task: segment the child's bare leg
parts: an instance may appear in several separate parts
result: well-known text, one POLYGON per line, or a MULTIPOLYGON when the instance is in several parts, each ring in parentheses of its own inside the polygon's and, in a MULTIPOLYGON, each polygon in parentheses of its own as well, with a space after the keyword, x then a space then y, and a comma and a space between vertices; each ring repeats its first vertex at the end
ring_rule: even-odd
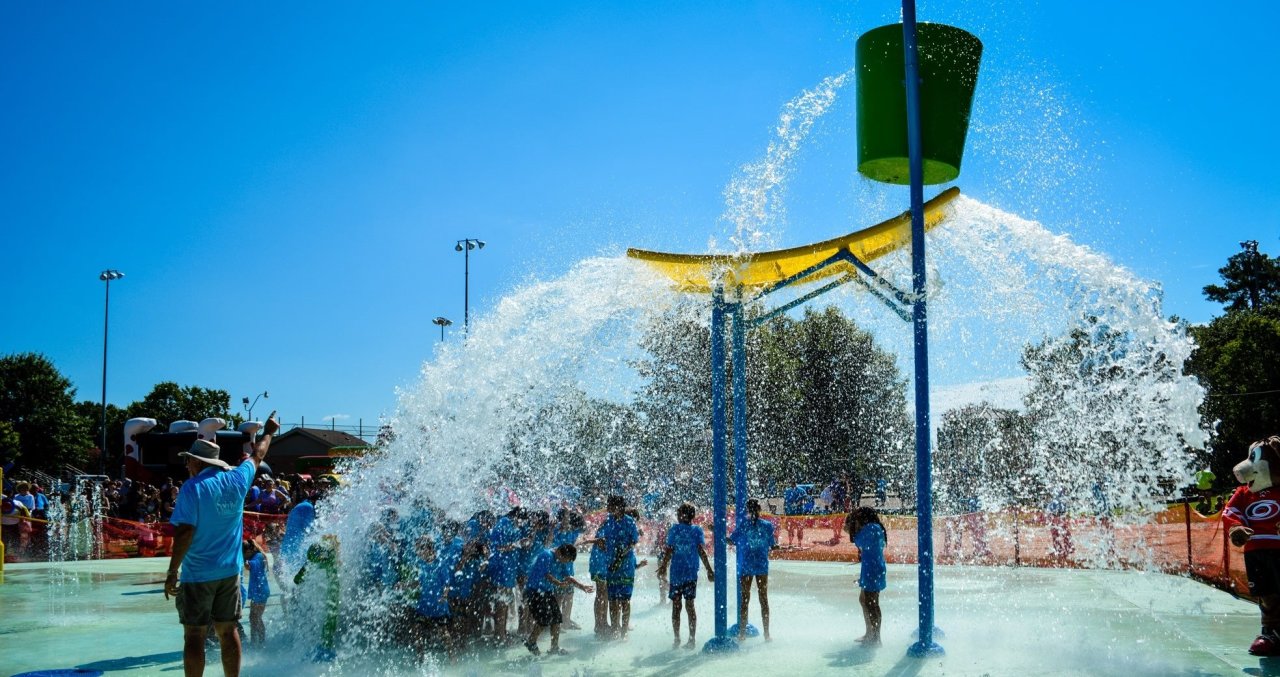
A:
POLYGON ((579 627, 571 620, 571 614, 573 606, 574 593, 571 589, 561 595, 560 602, 563 622, 570 630, 579 627))
POLYGON ((560 631, 560 624, 555 624, 550 627, 550 649, 552 653, 558 652, 559 647, 558 643, 560 631))
POLYGON ((494 623, 494 633, 496 638, 499 642, 503 642, 507 641, 508 629, 509 602, 499 601, 494 603, 494 611, 493 615, 494 623))
POLYGON ((880 632, 882 616, 878 600, 879 596, 879 592, 869 592, 865 591, 861 594, 867 600, 864 604, 867 621, 867 633, 868 643, 875 646, 880 646, 880 632))
POLYGON ((621 637, 625 638, 625 636, 629 629, 629 625, 631 605, 630 600, 622 600, 620 603, 620 613, 621 617, 620 632, 621 637))
POLYGON ((751 588, 752 576, 742 576, 739 581, 740 593, 738 628, 738 637, 739 641, 744 641, 746 637, 748 610, 751 594, 751 588))
POLYGON ((258 646, 262 645, 265 641, 265 624, 263 620, 263 616, 265 609, 265 604, 254 603, 250 605, 250 618, 251 640, 253 645, 258 646))
POLYGON ((609 621, 609 627, 612 632, 616 634, 619 632, 619 626, 621 615, 621 601, 610 599, 608 603, 609 621))
POLYGON ((603 632, 608 626, 608 611, 607 584, 602 581, 598 581, 597 584, 593 607, 595 623, 595 631, 598 633, 603 632))
POLYGON ((671 617, 674 637, 673 644, 673 648, 677 648, 680 644, 680 627, 681 605, 682 596, 677 596, 672 602, 672 613, 671 617))
POLYGON ((693 648, 695 643, 697 619, 696 609, 694 604, 695 600, 691 598, 686 598, 684 603, 688 618, 689 632, 689 638, 687 648, 693 648))
POLYGON ((768 575, 755 576, 759 594, 762 619, 763 635, 765 641, 771 641, 769 626, 770 618, 770 613, 767 593, 768 589, 768 575))
POLYGON ((536 652, 536 647, 539 636, 540 637, 543 627, 535 622, 532 627, 529 637, 526 643, 526 647, 529 648, 531 652, 536 652))
POLYGON ((868 595, 867 591, 861 591, 859 597, 860 605, 864 619, 864 635, 854 640, 859 643, 865 643, 870 639, 872 621, 870 614, 868 595))

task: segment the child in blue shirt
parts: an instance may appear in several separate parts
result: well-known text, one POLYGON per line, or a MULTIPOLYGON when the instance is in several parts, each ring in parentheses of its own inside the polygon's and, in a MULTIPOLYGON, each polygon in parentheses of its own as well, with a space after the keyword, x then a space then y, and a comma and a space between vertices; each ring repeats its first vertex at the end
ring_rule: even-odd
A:
POLYGON ((594 584, 595 592, 593 609, 594 613, 594 632, 597 637, 603 637, 609 633, 608 618, 608 569, 609 559, 603 536, 603 526, 596 533, 589 556, 589 575, 594 584))
POLYGON ((880 632, 882 616, 879 604, 879 593, 886 588, 886 567, 884 551, 887 544, 887 535, 879 516, 872 508, 859 507, 845 518, 845 528, 851 540, 859 548, 861 563, 859 583, 862 590, 859 599, 863 612, 867 633, 856 641, 868 646, 881 646, 880 632))
POLYGON ((247 586, 242 589, 243 596, 249 602, 251 641, 253 645, 260 646, 265 643, 265 625, 263 618, 266 603, 270 595, 266 556, 258 544, 252 540, 247 540, 243 543, 245 568, 248 576, 247 586))
POLYGON ((629 623, 631 599, 637 565, 634 549, 639 539, 639 530, 635 520, 626 514, 626 501, 621 495, 610 495, 607 500, 608 517, 597 534, 598 539, 602 539, 608 559, 606 578, 608 583, 609 617, 610 632, 614 638, 625 638, 629 623))
POLYGON ((696 612, 694 604, 700 562, 706 566, 708 580, 714 583, 714 575, 704 547, 705 535, 702 528, 693 524, 695 507, 685 502, 677 510, 677 522, 668 529, 662 554, 658 567, 659 578, 666 577, 670 563, 668 598, 672 601, 672 625, 674 634, 673 649, 680 647, 680 612, 682 598, 688 615, 689 639, 684 648, 693 649, 696 643, 696 612))
POLYGON ((543 549, 533 560, 523 593, 533 624, 530 636, 525 646, 534 656, 541 653, 536 643, 544 627, 549 627, 551 636, 549 654, 562 655, 568 653, 558 646, 560 625, 563 620, 556 594, 561 585, 572 585, 590 594, 593 590, 592 586, 581 584, 571 576, 561 577, 556 575, 563 564, 574 561, 578 553, 574 544, 563 544, 554 549, 543 549))
POLYGON ((747 615, 751 592, 751 584, 754 577, 758 589, 761 609, 763 636, 766 641, 771 641, 770 630, 770 612, 767 594, 768 587, 769 553, 776 544, 775 526, 770 522, 760 518, 760 504, 756 498, 747 501, 747 515, 745 519, 740 519, 737 527, 727 540, 736 546, 736 559, 741 595, 739 606, 739 642, 746 639, 747 615))
POLYGON ((414 643, 420 659, 425 656, 428 647, 443 647, 452 661, 455 652, 449 626, 452 614, 449 602, 450 586, 456 563, 450 551, 439 555, 430 534, 424 534, 416 540, 415 551, 418 560, 417 575, 418 598, 415 606, 416 618, 413 635, 414 643))
MULTIPOLYGON (((585 526, 585 522, 579 513, 563 508, 557 514, 557 523, 551 545, 553 549, 565 544, 571 544, 576 546, 582 531, 585 526)), ((581 627, 571 619, 574 591, 572 586, 566 583, 559 588, 558 598, 563 618, 562 624, 568 629, 576 630, 581 627)), ((572 577, 576 575, 575 565, 574 561, 560 563, 555 575, 562 580, 572 577)))

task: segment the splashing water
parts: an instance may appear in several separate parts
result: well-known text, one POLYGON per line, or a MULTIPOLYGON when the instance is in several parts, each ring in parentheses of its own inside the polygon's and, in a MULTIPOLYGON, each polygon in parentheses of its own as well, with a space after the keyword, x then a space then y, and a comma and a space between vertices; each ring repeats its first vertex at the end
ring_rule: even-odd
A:
MULTIPOLYGON (((396 518, 408 536, 433 532, 439 519, 463 520, 482 507, 502 511, 517 502, 537 509, 615 489, 590 483, 587 478, 625 474, 633 497, 673 472, 660 450, 645 446, 645 420, 629 407, 645 378, 636 370, 644 336, 658 326, 707 333, 707 299, 673 292, 659 274, 623 256, 582 260, 560 279, 526 284, 474 323, 470 339, 446 346, 422 368, 418 384, 399 393, 400 406, 390 422, 395 438, 358 463, 329 502, 342 510, 323 510, 313 534, 337 534, 343 551, 339 575, 349 619, 376 618, 392 599, 361 582, 380 547, 371 537, 372 526, 396 518)), ((1079 510, 1096 509, 1134 521, 1158 508, 1168 486, 1187 483, 1191 452, 1207 443, 1197 410, 1204 390, 1180 368, 1194 347, 1182 327, 1161 316, 1159 289, 1097 253, 1037 224, 964 196, 953 203, 947 223, 930 235, 930 313, 934 383, 960 380, 1022 383, 1025 417, 1035 431, 1028 438, 990 438, 986 457, 1017 456, 984 472, 992 481, 969 488, 944 473, 939 478, 940 494, 973 494, 987 510, 1036 493, 1059 497, 1079 510)), ((775 246, 784 214, 779 196, 791 161, 817 119, 828 109, 849 76, 830 77, 788 104, 763 161, 746 166, 726 189, 726 219, 735 226, 730 242, 738 253, 775 246)), ((903 374, 910 370, 910 326, 849 284, 824 298, 873 334, 882 348, 895 352, 903 374)), ((1082 543, 1084 561, 1099 566, 1141 561, 1143 544, 1082 543)), ((875 262, 880 272, 906 289, 910 266, 907 252, 900 251, 875 262)), ((688 498, 709 503, 709 459, 703 466, 680 469, 693 481, 688 498)), ((354 644, 377 645, 382 623, 345 623, 354 644)), ((296 620, 324 614, 314 594, 289 612, 296 620)), ((706 425, 692 424, 686 433, 692 440, 706 440, 706 425)))
POLYGON ((730 239, 734 254, 778 248, 785 216, 781 192, 788 175, 789 166, 816 122, 831 106, 840 90, 848 83, 850 73, 825 78, 817 87, 806 91, 785 105, 775 132, 777 136, 769 143, 763 160, 744 166, 724 190, 726 209, 722 218, 733 224, 735 230, 730 239))

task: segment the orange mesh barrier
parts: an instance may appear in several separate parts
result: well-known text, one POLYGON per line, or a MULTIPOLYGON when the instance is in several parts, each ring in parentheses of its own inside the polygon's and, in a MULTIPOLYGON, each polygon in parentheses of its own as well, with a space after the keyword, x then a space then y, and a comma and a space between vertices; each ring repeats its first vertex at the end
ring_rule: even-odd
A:
MULTIPOLYGON (((961 564, 1086 568, 1116 565, 1127 568, 1153 568, 1170 573, 1187 574, 1243 597, 1248 593, 1241 550, 1226 543, 1219 514, 1204 516, 1180 502, 1137 524, 1092 517, 1050 515, 1042 511, 1010 509, 999 512, 936 516, 934 527, 935 562, 940 565, 961 564)), ((776 524, 778 547, 771 556, 775 559, 856 562, 857 551, 843 531, 844 514, 788 516, 763 516, 776 524)), ((172 527, 166 523, 147 523, 104 517, 93 554, 106 558, 170 556, 172 546, 172 527)), ((29 529, 5 529, 6 562, 48 560, 48 529, 56 526, 31 518, 29 529)), ((890 563, 917 563, 916 518, 908 516, 883 515, 888 539, 886 558, 890 563)), ((243 514, 245 535, 271 545, 278 543, 288 516, 247 512, 243 514)), ((644 518, 638 556, 653 558, 659 554, 666 524, 644 518)), ((602 511, 586 515, 584 538, 592 536, 605 517, 602 511)), ((711 514, 701 512, 694 521, 707 530, 707 550, 711 550, 711 514)), ((730 510, 729 529, 735 520, 730 510)))

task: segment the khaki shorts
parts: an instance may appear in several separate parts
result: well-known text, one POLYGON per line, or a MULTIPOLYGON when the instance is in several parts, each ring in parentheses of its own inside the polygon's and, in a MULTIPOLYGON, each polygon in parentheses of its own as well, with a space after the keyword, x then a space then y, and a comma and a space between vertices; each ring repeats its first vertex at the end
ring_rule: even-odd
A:
POLYGON ((238 621, 241 616, 241 598, 239 576, 232 576, 220 580, 192 583, 180 583, 176 600, 176 606, 181 624, 192 626, 206 626, 210 623, 225 623, 238 621))

